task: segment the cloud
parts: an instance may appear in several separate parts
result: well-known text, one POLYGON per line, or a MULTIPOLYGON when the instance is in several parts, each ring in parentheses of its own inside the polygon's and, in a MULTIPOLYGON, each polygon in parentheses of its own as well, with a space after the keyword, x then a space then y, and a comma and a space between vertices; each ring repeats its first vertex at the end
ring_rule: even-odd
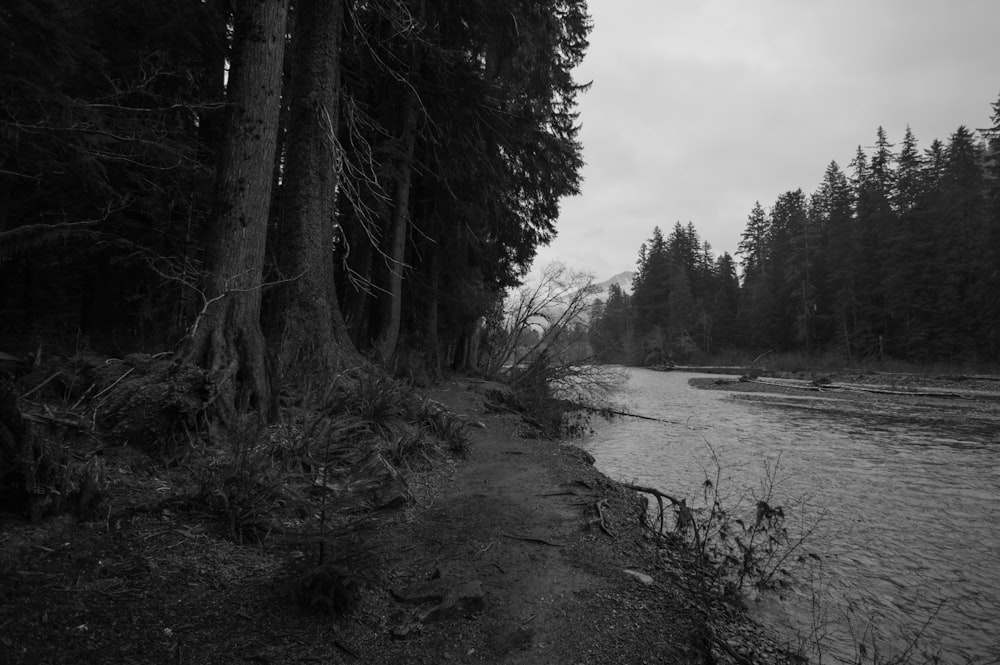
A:
POLYGON ((945 140, 960 125, 985 127, 1000 88, 1000 50, 996 46, 995 26, 1000 25, 1000 3, 993 0, 811 0, 706 0, 684 3, 655 0, 589 0, 595 26, 588 55, 576 78, 594 83, 580 103, 585 166, 582 196, 564 200, 556 241, 539 253, 538 265, 556 259, 594 271, 601 280, 634 266, 639 246, 658 224, 667 232, 675 222, 692 222, 717 251, 734 251, 755 200, 768 207, 783 192, 800 188, 811 194, 831 159, 846 168, 858 145, 871 146, 880 125, 897 144, 910 124, 923 149, 935 138, 945 140))

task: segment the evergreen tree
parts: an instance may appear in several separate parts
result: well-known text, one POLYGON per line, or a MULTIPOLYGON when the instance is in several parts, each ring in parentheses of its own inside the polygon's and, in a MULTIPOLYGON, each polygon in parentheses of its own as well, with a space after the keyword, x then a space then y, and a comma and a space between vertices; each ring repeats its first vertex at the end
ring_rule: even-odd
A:
POLYGON ((260 317, 265 244, 271 199, 272 171, 276 152, 287 7, 287 0, 266 0, 250 3, 237 3, 234 15, 234 41, 227 93, 227 114, 216 180, 216 219, 208 229, 206 271, 201 289, 205 303, 189 334, 184 352, 189 361, 211 370, 220 393, 218 403, 222 415, 230 420, 236 409, 250 408, 264 414, 272 411, 272 390, 260 317))
POLYGON ((771 220, 758 201, 754 206, 749 216, 737 252, 741 259, 743 274, 743 294, 740 312, 741 327, 746 331, 746 341, 750 347, 766 347, 771 343, 767 312, 771 301, 771 296, 769 292, 771 220))
MULTIPOLYGON (((986 180, 986 214, 988 229, 986 245, 991 258, 992 268, 987 270, 983 286, 983 293, 1000 294, 1000 95, 992 105, 991 126, 982 132, 985 138, 984 176, 986 180)), ((988 330, 982 341, 988 358, 1000 358, 1000 298, 987 299, 984 317, 988 330)))
POLYGON ((665 337, 669 316, 670 262, 667 244, 660 228, 655 226, 652 236, 641 248, 633 285, 632 301, 635 320, 635 337, 639 352, 644 359, 650 358, 650 362, 659 362, 666 352, 667 342, 665 337))
POLYGON ((325 376, 356 355, 339 307, 335 286, 333 261, 338 180, 339 147, 336 141, 339 102, 338 77, 340 35, 343 29, 341 0, 297 0, 295 8, 293 43, 287 99, 288 128, 284 138, 284 167, 280 200, 280 216, 273 235, 278 273, 285 281, 272 293, 271 343, 275 351, 279 376, 302 378, 311 374, 325 376))
POLYGON ((796 338, 806 342, 808 338, 808 317, 802 315, 803 309, 811 307, 808 280, 808 256, 800 240, 805 234, 806 218, 805 199, 801 189, 779 195, 771 212, 770 230, 768 239, 770 266, 765 284, 767 297, 763 304, 763 312, 766 322, 768 345, 779 350, 792 349, 796 338), (797 245, 802 247, 801 251, 796 251, 797 245))
POLYGON ((855 332, 857 325, 857 304, 856 285, 859 256, 853 214, 853 197, 849 181, 836 162, 832 162, 828 165, 818 192, 818 206, 825 230, 827 263, 829 267, 830 309, 832 313, 836 339, 848 358, 853 357, 855 332))
POLYGON ((180 325, 200 304, 194 302, 203 225, 210 216, 214 162, 218 145, 210 129, 217 126, 225 64, 225 19, 212 3, 182 0, 147 3, 130 0, 79 3, 66 0, 14 1, 0 10, 0 166, 0 258, 0 311, 0 332, 40 328, 54 334, 81 332, 111 347, 135 348, 137 343, 174 344, 183 333, 180 325))
POLYGON ((738 321, 740 297, 740 284, 735 262, 728 252, 718 257, 713 272, 713 287, 711 292, 710 313, 712 324, 712 346, 705 351, 712 352, 741 348, 743 341, 738 321))
POLYGON ((855 343, 860 345, 862 353, 870 357, 883 357, 885 348, 886 337, 889 333, 889 323, 887 318, 884 270, 889 237, 895 224, 895 216, 890 201, 893 190, 892 182, 894 157, 884 129, 879 127, 877 131, 875 150, 870 162, 864 165, 856 159, 857 166, 854 179, 855 195, 855 212, 859 259, 856 278, 858 305, 858 328, 855 332, 855 343))
POLYGON ((613 283, 609 288, 607 302, 602 304, 594 313, 589 333, 589 337, 595 356, 599 361, 607 363, 622 363, 628 360, 628 342, 631 314, 629 297, 618 284, 613 283))
POLYGON ((981 339, 988 335, 985 315, 997 294, 985 292, 983 277, 996 265, 984 241, 989 235, 981 150, 968 128, 961 125, 950 138, 946 151, 942 185, 936 205, 940 230, 938 244, 942 280, 937 313, 942 333, 937 341, 939 355, 947 357, 976 352, 981 339))
POLYGON ((921 273, 923 269, 933 258, 929 238, 927 207, 922 158, 918 150, 917 140, 908 126, 897 161, 895 176, 895 187, 892 203, 896 215, 887 234, 887 248, 883 273, 883 288, 886 295, 886 317, 889 322, 889 351, 900 358, 910 356, 922 345, 919 319, 914 310, 921 290, 929 287, 921 273))

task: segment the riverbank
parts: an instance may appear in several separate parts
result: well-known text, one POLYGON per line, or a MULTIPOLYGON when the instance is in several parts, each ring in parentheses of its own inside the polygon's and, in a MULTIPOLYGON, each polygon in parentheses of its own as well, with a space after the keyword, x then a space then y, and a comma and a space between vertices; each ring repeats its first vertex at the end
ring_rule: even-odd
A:
MULTIPOLYGON (((378 512, 356 529, 356 542, 331 555, 344 559, 343 593, 317 588, 317 596, 354 605, 351 614, 337 619, 308 611, 289 598, 283 573, 300 554, 272 533, 266 545, 241 545, 223 536, 200 516, 160 502, 131 511, 127 518, 81 522, 66 517, 41 525, 6 525, 0 536, 3 606, 0 612, 0 644, 5 662, 200 663, 604 663, 774 662, 777 653, 737 609, 705 594, 683 552, 657 548, 643 535, 639 498, 595 470, 586 454, 568 444, 535 439, 518 415, 486 412, 479 382, 453 381, 425 393, 476 425, 466 458, 436 459, 433 467, 407 477, 413 499, 406 507, 378 512)), ((132 475, 144 475, 166 495, 180 479, 156 471, 142 455, 119 452, 111 465, 112 482, 131 482, 132 475)))

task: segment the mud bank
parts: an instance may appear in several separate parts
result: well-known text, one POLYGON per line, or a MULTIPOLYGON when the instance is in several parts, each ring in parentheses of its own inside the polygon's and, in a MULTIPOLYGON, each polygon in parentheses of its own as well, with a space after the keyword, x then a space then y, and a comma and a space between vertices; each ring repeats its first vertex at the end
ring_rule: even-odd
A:
POLYGON ((386 554, 387 583, 373 592, 351 637, 362 653, 377 654, 386 663, 430 663, 445 660, 467 663, 629 663, 780 662, 779 652, 763 628, 753 625, 739 610, 707 592, 684 551, 655 547, 640 524, 645 509, 639 497, 597 471, 588 455, 571 444, 525 438, 525 426, 517 415, 486 413, 478 385, 458 382, 434 391, 431 396, 485 427, 476 430, 469 457, 446 470, 438 469, 413 484, 419 501, 379 531, 378 549, 386 554), (421 610, 400 607, 399 599, 435 580, 452 589, 482 588, 482 603, 472 612, 454 611, 446 621, 420 621, 421 610))

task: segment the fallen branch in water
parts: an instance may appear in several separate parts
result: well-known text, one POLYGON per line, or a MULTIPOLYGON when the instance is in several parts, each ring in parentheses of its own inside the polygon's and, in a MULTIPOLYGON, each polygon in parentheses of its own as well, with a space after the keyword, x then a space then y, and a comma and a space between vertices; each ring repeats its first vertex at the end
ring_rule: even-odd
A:
POLYGON ((676 421, 654 417, 631 413, 624 411, 608 408, 588 407, 584 407, 590 411, 602 415, 610 414, 619 416, 636 418, 646 420, 670 424, 679 425, 683 423, 676 421))

